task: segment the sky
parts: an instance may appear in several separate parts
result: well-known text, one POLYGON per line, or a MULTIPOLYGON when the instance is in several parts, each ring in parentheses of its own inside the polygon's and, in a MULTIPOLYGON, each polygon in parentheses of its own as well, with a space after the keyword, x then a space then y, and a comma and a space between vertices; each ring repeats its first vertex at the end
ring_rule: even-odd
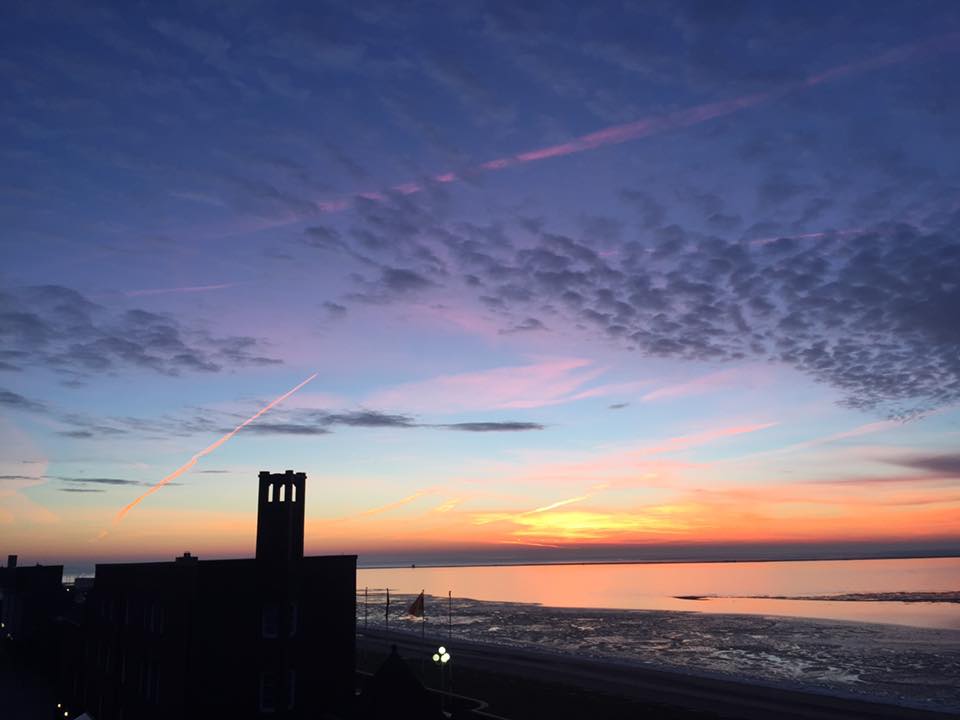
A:
POLYGON ((523 2, 393 3, 182 0, 162 3, 6 2, 0 28, 0 549, 40 563, 168 558, 187 550, 204 557, 250 556, 254 544, 258 471, 306 471, 306 552, 359 554, 362 561, 714 557, 960 552, 960 12, 956 2, 523 2))

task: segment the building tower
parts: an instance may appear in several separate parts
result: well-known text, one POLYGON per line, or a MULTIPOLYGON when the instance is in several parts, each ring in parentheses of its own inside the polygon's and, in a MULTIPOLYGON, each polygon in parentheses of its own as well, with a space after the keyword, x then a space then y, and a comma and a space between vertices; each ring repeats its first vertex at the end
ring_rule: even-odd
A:
POLYGON ((274 474, 267 471, 260 472, 259 479, 256 554, 255 559, 258 595, 261 605, 260 712, 272 718, 301 717, 297 694, 297 659, 300 655, 298 633, 299 600, 301 593, 304 544, 304 507, 306 474, 288 470, 282 474, 274 474))
POLYGON ((282 474, 275 474, 265 471, 259 472, 259 486, 256 547, 256 558, 258 563, 271 567, 295 565, 302 560, 304 551, 304 503, 306 475, 288 470, 282 474))

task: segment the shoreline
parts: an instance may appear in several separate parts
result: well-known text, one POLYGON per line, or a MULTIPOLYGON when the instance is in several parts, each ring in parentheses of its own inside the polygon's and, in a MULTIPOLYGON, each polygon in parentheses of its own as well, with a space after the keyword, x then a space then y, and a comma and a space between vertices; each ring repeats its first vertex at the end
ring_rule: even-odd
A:
MULTIPOLYGON (((454 596, 459 601, 463 601, 479 605, 508 607, 531 608, 547 611, 556 611, 561 614, 593 613, 614 616, 624 614, 632 614, 648 616, 663 616, 682 615, 696 617, 743 619, 763 619, 772 618, 804 624, 823 626, 837 625, 842 626, 861 626, 879 629, 892 628, 905 628, 922 632, 934 632, 942 634, 956 634, 960 641, 960 627, 945 627, 855 619, 781 614, 774 612, 732 612, 723 610, 709 611, 690 609, 639 608, 573 605, 546 605, 542 603, 507 600, 487 600, 464 596, 454 596)), ((403 598, 402 605, 419 596, 416 592, 397 593, 391 597, 397 600, 403 598)), ((447 596, 425 593, 425 598, 434 599, 441 603, 446 602, 447 596)), ((447 616, 444 612, 430 617, 440 617, 445 623, 447 616)), ((378 623, 383 621, 377 621, 372 627, 376 629, 382 627, 378 623)), ((358 632, 361 631, 360 617, 358 613, 358 632)), ((901 602, 899 601, 876 601, 880 602, 901 602)), ((362 590, 358 588, 358 598, 362 590)), ((358 602, 357 609, 363 607, 358 602)))
POLYGON ((894 560, 951 559, 960 559, 960 554, 956 553, 933 554, 902 556, 876 555, 850 556, 830 558, 803 557, 793 558, 695 559, 645 560, 629 560, 539 561, 507 562, 443 563, 439 564, 425 563, 363 565, 358 561, 357 570, 443 569, 451 569, 493 567, 538 567, 561 566, 614 565, 724 564, 785 563, 867 561, 894 560))

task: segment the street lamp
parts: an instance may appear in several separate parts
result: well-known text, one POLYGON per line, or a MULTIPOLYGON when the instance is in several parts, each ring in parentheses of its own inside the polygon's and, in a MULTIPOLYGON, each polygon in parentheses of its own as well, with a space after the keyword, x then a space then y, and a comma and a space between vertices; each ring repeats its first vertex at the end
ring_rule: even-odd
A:
POLYGON ((444 646, 440 646, 437 651, 432 656, 433 663, 438 666, 440 673, 441 707, 441 711, 443 710, 445 698, 444 667, 448 664, 451 659, 451 655, 444 646))

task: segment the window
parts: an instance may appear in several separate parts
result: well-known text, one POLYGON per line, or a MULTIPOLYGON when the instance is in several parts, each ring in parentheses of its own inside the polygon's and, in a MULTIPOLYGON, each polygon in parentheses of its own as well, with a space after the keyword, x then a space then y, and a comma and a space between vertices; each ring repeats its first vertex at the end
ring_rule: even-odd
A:
POLYGON ((277 677, 272 673, 261 673, 260 680, 260 712, 272 712, 276 710, 277 677))
POLYGON ((296 502, 297 500, 297 488, 296 484, 292 484, 291 487, 291 499, 290 497, 291 502, 296 502))
POLYGON ((144 605, 144 626, 148 631, 156 633, 163 633, 165 614, 165 609, 160 601, 155 601, 144 605))
POLYGON ((282 485, 280 486, 279 495, 279 499, 280 503, 285 501, 286 489, 286 485, 282 485))
POLYGON ((279 631, 279 609, 277 605, 268 605, 263 607, 262 616, 262 636, 265 638, 274 638, 278 637, 279 631))
POLYGON ((296 674, 294 670, 289 670, 288 673, 287 702, 287 709, 294 709, 295 705, 295 686, 296 674))
POLYGON ((267 502, 271 502, 272 503, 274 499, 274 485, 271 483, 268 487, 267 498, 267 502))
POLYGON ((298 618, 298 607, 296 603, 290 603, 288 607, 289 614, 288 617, 288 636, 292 637, 296 634, 298 618))

